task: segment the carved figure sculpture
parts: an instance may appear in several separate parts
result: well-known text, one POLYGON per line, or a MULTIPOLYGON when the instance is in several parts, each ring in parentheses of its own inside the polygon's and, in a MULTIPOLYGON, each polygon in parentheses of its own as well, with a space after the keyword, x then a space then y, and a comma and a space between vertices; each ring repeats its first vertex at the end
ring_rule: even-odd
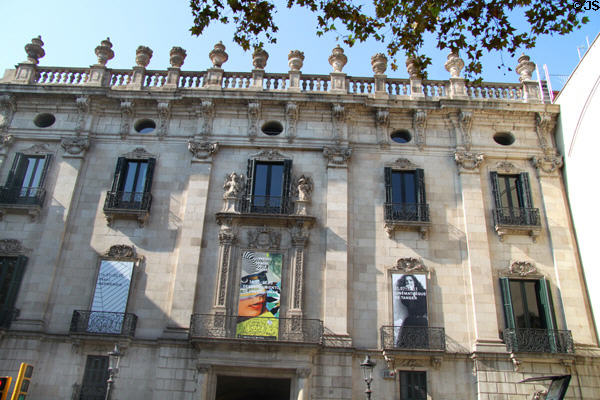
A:
POLYGON ((298 200, 303 201, 310 201, 311 199, 313 188, 313 183, 311 178, 303 175, 297 181, 298 200))
POLYGON ((223 198, 227 199, 228 198, 239 198, 244 188, 244 177, 242 174, 238 175, 237 173, 233 172, 228 175, 226 179, 223 187, 225 192, 224 193, 223 198))

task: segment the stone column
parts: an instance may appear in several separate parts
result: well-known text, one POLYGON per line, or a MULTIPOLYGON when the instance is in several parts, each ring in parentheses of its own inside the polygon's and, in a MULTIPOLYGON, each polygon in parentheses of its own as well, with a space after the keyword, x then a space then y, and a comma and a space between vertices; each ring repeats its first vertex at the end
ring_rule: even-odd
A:
POLYGON ((297 369, 297 390, 296 394, 293 398, 297 400, 309 400, 310 398, 309 379, 311 372, 310 368, 297 369))
POLYGON ((351 339, 348 335, 348 290, 349 278, 348 255, 348 162, 351 155, 351 148, 336 147, 324 149, 324 156, 328 159, 327 171, 326 220, 324 225, 328 227, 326 237, 326 261, 324 279, 324 294, 323 298, 324 316, 324 326, 338 336, 348 336, 347 340, 351 346, 351 339))
POLYGON ((484 159, 484 155, 468 152, 455 152, 455 159, 458 167, 464 222, 465 237, 468 257, 464 266, 467 271, 468 283, 470 291, 469 305, 472 315, 474 341, 472 351, 506 351, 498 336, 497 306, 494 294, 496 290, 493 280, 493 275, 485 214, 486 210, 482 190, 482 181, 479 167, 484 159))
POLYGON ((584 303, 585 288, 579 275, 573 276, 573 267, 580 265, 576 252, 576 245, 570 224, 570 214, 565 201, 564 189, 560 174, 560 169, 562 165, 562 157, 558 155, 547 155, 540 157, 533 157, 531 161, 537 170, 542 198, 543 215, 547 216, 545 220, 549 235, 549 245, 552 251, 555 272, 551 279, 556 280, 556 284, 559 294, 553 293, 558 329, 568 329, 572 331, 574 342, 588 344, 595 343, 595 333, 584 303), (564 304, 561 299, 577 299, 564 304))
POLYGON ((167 313, 170 318, 169 324, 164 332, 164 336, 187 337, 187 331, 193 311, 196 288, 199 272, 198 262, 202 249, 201 245, 203 226, 205 220, 212 165, 212 155, 216 151, 216 147, 212 152, 197 150, 193 155, 189 171, 187 190, 183 199, 183 208, 182 225, 178 240, 180 244, 176 266, 172 277, 169 309, 167 313))
POLYGON ((196 392, 193 398, 196 400, 208 400, 208 386, 209 376, 211 368, 210 365, 198 364, 196 367, 197 371, 196 382, 196 392))
MULTIPOLYGON (((44 225, 37 249, 38 253, 43 256, 30 259, 27 266, 29 279, 27 289, 22 288, 18 306, 21 310, 21 314, 11 327, 17 330, 44 331, 46 327, 46 314, 50 305, 49 300, 55 275, 60 261, 64 238, 68 228, 68 222, 74 194, 86 151, 89 147, 89 139, 82 137, 71 137, 62 140, 61 145, 64 151, 61 157, 54 160, 50 168, 56 172, 56 180, 53 186, 57 189, 47 193, 44 209, 45 217, 38 217, 43 221, 44 225)), ((51 188, 47 181, 46 188, 51 188)))
POLYGON ((219 234, 219 254, 217 270, 217 279, 214 299, 213 310, 214 315, 227 315, 227 296, 232 266, 232 253, 236 237, 231 219, 227 218, 226 219, 219 221, 221 228, 219 234))
POLYGON ((293 249, 291 262, 292 270, 292 285, 293 291, 290 299, 289 310, 289 315, 301 317, 303 316, 304 280, 304 259, 305 249, 309 236, 309 232, 300 224, 291 228, 291 240, 293 249))

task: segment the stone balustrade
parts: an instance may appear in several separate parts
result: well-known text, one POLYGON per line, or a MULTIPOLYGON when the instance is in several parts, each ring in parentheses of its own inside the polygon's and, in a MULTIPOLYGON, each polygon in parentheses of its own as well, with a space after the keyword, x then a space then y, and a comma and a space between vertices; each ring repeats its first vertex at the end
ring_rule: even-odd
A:
POLYGON ((26 46, 28 59, 17 65, 17 70, 7 73, 0 83, 10 83, 51 86, 78 86, 109 87, 116 90, 238 90, 280 92, 311 92, 354 95, 381 98, 410 98, 510 101, 534 103, 543 102, 538 83, 531 76, 536 65, 526 56, 522 55, 516 68, 520 83, 505 83, 471 82, 459 76, 465 62, 455 54, 450 54, 445 66, 450 74, 449 80, 422 80, 414 64, 408 60, 407 67, 410 79, 388 78, 385 74, 388 59, 378 52, 372 59, 374 75, 370 77, 358 77, 348 76, 341 71, 348 60, 339 46, 334 49, 328 60, 334 70, 328 75, 303 74, 300 70, 305 56, 298 50, 291 51, 288 57, 290 68, 289 73, 266 73, 264 69, 269 55, 263 50, 253 53, 253 64, 256 68, 249 72, 226 72, 221 66, 228 60, 223 43, 218 43, 209 55, 214 66, 204 71, 181 71, 186 52, 177 46, 171 49, 171 67, 166 70, 146 70, 152 55, 152 50, 141 45, 136 52, 136 65, 131 70, 106 68, 106 63, 113 57, 112 44, 108 38, 97 47, 98 63, 88 68, 54 67, 38 66, 39 60, 45 54, 40 36, 26 46))

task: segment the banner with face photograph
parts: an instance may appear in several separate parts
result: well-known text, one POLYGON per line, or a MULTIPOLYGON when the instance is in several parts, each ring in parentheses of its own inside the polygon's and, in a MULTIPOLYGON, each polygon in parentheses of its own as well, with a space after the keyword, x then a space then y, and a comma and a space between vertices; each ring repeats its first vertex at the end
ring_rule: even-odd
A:
MULTIPOLYGON (((427 283, 426 276, 420 274, 414 275, 410 274, 392 273, 392 280, 393 308, 394 329, 394 341, 397 343, 402 340, 402 327, 428 327, 427 304, 427 283)), ((405 334, 410 330, 405 329, 405 334)))
POLYGON ((278 338, 279 328, 279 318, 281 283, 281 276, 283 255, 279 253, 244 251, 242 255, 242 260, 240 286, 236 332, 236 337, 253 337, 278 338))

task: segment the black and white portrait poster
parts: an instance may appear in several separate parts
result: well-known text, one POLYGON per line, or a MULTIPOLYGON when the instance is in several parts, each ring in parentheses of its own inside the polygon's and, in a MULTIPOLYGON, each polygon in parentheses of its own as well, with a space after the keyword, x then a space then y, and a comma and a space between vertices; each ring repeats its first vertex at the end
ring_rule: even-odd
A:
POLYGON ((394 325, 396 328, 394 334, 396 343, 400 340, 400 335, 403 327, 428 327, 427 304, 427 285, 426 276, 421 274, 406 274, 392 273, 393 313, 394 325))

